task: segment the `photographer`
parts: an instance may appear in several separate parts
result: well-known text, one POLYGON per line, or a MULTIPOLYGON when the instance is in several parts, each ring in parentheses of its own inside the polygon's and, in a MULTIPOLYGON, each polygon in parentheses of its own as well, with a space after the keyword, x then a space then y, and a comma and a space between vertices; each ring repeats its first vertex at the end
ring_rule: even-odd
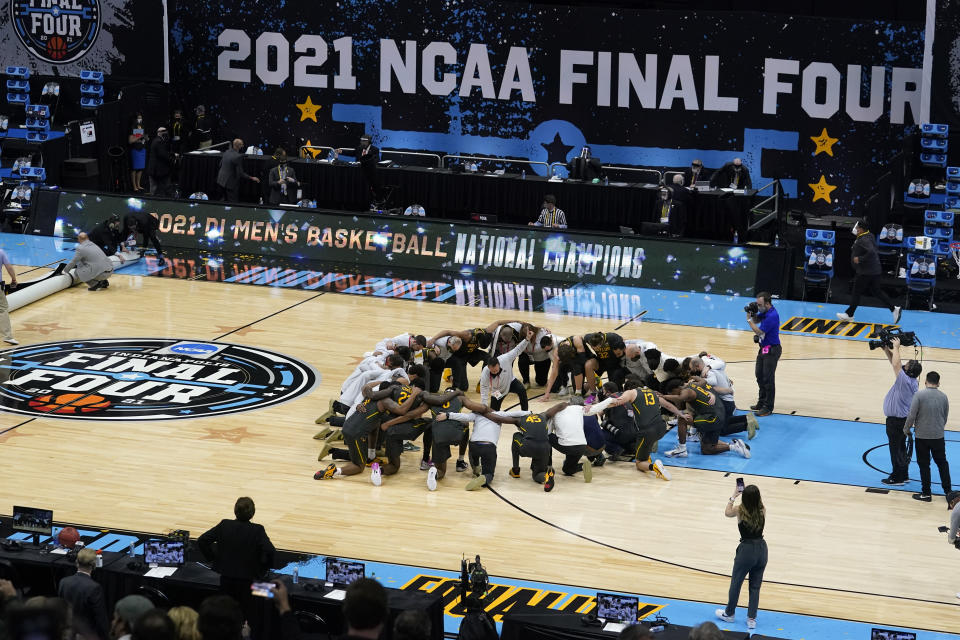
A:
POLYGON ((901 343, 899 338, 895 337, 890 340, 890 347, 885 344, 882 347, 894 371, 895 381, 884 398, 883 408, 886 419, 886 430, 888 438, 892 470, 888 477, 881 480, 883 484, 897 486, 905 485, 908 479, 908 468, 911 456, 903 430, 912 400, 918 389, 918 378, 922 370, 921 364, 915 360, 909 360, 906 364, 902 364, 900 351, 901 343))
POLYGON ((775 400, 775 376, 777 365, 782 353, 779 335, 780 322, 777 310, 773 307, 770 294, 766 292, 757 293, 756 301, 745 307, 747 322, 758 338, 753 339, 758 343, 759 351, 756 359, 755 372, 759 390, 757 404, 750 407, 758 417, 768 416, 773 412, 775 400))

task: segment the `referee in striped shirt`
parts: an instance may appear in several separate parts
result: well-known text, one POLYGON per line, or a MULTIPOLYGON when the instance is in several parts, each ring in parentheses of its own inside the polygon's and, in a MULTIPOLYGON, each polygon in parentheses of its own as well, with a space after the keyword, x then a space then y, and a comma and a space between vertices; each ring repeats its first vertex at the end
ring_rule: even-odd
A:
POLYGON ((546 195, 544 198, 543 206, 537 221, 529 223, 530 226, 539 226, 566 229, 567 225, 565 213, 556 206, 556 199, 554 195, 546 195))

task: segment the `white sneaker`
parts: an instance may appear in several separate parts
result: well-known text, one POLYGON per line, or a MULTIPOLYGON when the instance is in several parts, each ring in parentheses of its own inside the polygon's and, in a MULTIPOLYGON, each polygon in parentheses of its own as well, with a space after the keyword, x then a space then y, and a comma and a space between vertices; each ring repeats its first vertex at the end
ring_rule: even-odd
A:
POLYGON ((687 439, 688 442, 701 442, 700 434, 694 429, 692 433, 688 432, 687 439))
POLYGON ((653 464, 653 470, 656 475, 661 479, 666 481, 670 481, 671 477, 670 473, 666 470, 661 460, 656 460, 653 464))
POLYGON ((853 317, 848 315, 844 312, 836 313, 836 317, 842 321, 850 322, 853 321, 853 317))
POLYGON ((427 478, 427 487, 429 491, 436 491, 438 486, 437 481, 437 469, 435 466, 431 465, 428 471, 427 478))
POLYGON ((667 426, 671 428, 677 426, 678 420, 679 419, 675 416, 674 416, 667 420, 667 426))
POLYGON ((733 439, 730 444, 731 449, 743 457, 749 459, 751 456, 750 448, 748 444, 739 439, 733 439))
POLYGON ((755 618, 747 618, 746 623, 747 628, 751 630, 756 628, 757 624, 757 622, 755 618))
POLYGON ((672 450, 665 453, 666 456, 671 457, 687 457, 688 455, 687 450, 685 445, 679 445, 672 450))
POLYGON ((11 338, 6 339, 2 340, 7 343, 12 345, 16 345, 20 344, 19 341, 11 337, 11 338))
POLYGON ((725 612, 725 608, 721 608, 716 610, 716 617, 728 623, 732 623, 736 620, 734 616, 728 616, 725 612))
POLYGON ((371 470, 370 479, 373 485, 378 486, 382 486, 382 476, 379 463, 372 463, 371 470))
POLYGON ((893 319, 893 324, 898 324, 900 321, 902 313, 902 310, 900 306, 895 306, 892 313, 893 319))

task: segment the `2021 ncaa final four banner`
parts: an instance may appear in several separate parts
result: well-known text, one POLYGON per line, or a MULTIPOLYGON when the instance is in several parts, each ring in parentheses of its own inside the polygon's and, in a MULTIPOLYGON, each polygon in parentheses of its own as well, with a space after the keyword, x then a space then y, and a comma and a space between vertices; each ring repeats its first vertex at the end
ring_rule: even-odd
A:
POLYGON ((80 69, 100 71, 113 78, 153 81, 164 81, 167 75, 166 0, 8 0, 0 4, 0 59, 3 67, 10 65, 27 67, 32 75, 79 77, 80 69))
POLYGON ((817 212, 855 212, 869 194, 886 161, 900 148, 904 127, 919 119, 923 34, 921 25, 878 21, 849 21, 753 13, 645 12, 614 8, 572 7, 475 0, 289 0, 282 3, 236 0, 227 12, 220 1, 202 0, 177 7, 171 26, 172 79, 183 105, 206 104, 220 124, 218 140, 240 135, 249 143, 296 148, 305 143, 352 147, 361 133, 371 134, 379 147, 453 154, 485 154, 551 162, 569 161, 587 143, 604 163, 683 168, 695 157, 712 169, 739 155, 750 169, 755 187, 780 177, 787 193, 817 212))

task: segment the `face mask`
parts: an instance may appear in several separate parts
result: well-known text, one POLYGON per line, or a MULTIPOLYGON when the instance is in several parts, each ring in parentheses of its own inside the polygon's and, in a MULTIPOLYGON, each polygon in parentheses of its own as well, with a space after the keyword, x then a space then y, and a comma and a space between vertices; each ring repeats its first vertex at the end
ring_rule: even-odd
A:
POLYGON ((859 233, 859 225, 857 224, 852 228, 851 233, 855 236, 857 236, 859 233))

